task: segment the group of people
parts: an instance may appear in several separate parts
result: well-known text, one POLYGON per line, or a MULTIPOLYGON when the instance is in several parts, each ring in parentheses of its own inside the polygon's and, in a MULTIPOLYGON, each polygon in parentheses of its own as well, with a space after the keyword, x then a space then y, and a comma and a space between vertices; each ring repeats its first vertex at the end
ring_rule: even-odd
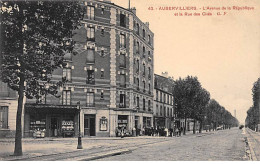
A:
MULTIPOLYGON (((159 127, 159 126, 155 128, 153 127, 140 129, 138 128, 133 128, 132 130, 132 134, 129 135, 134 136, 146 135, 150 136, 166 136, 164 137, 173 136, 181 136, 181 134, 183 131, 183 127, 176 127, 168 129, 164 127, 159 127)), ((124 138, 123 137, 127 136, 128 132, 127 134, 126 126, 125 128, 124 126, 119 128, 117 126, 116 131, 116 136, 124 138)))

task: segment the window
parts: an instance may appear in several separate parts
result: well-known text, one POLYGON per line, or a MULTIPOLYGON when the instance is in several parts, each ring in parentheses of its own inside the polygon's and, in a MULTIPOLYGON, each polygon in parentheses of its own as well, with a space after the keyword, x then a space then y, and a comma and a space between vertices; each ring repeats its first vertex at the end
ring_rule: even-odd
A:
POLYGON ((168 107, 167 108, 167 116, 170 117, 170 111, 168 107))
POLYGON ((93 20, 94 20, 94 15, 95 7, 93 6, 87 6, 87 18, 93 20))
POLYGON ((104 50, 100 50, 102 51, 99 53, 101 53, 101 57, 105 56, 104 55, 104 50))
POLYGON ((94 49, 87 49, 86 63, 89 64, 94 64, 95 62, 95 58, 94 53, 95 55, 94 49))
POLYGON ((158 108, 158 104, 156 104, 156 115, 160 115, 158 114, 160 113, 158 108))
POLYGON ((164 115, 162 113, 162 106, 160 106, 160 116, 164 115))
POLYGON ((145 76, 145 71, 146 67, 144 62, 143 67, 143 76, 145 76))
POLYGON ((95 106, 94 99, 94 92, 87 92, 86 97, 86 106, 89 107, 94 107, 95 106))
POLYGON ((104 35, 104 29, 101 29, 101 35, 104 35))
POLYGON ((71 105, 71 91, 69 90, 64 90, 63 93, 62 100, 63 98, 62 104, 65 105, 71 105))
POLYGON ((136 32, 139 36, 139 24, 137 22, 136 30, 136 32))
POLYGON ((148 67, 148 79, 151 79, 151 69, 152 68, 148 67))
POLYGON ((143 92, 145 92, 145 81, 143 81, 143 92))
POLYGON ((0 129, 8 129, 8 106, 1 106, 0 111, 0 129))
POLYGON ((104 93, 105 92, 101 91, 101 99, 104 99, 104 93))
POLYGON ((152 36, 148 35, 148 44, 152 45, 151 44, 151 37, 152 36))
POLYGON ((160 102, 162 102, 162 92, 160 92, 160 102))
POLYGON ((71 68, 63 68, 63 78, 66 78, 66 81, 67 79, 70 83, 71 81, 71 68))
POLYGON ((140 48, 139 50, 140 45, 139 42, 137 42, 136 47, 136 53, 140 53, 139 52, 140 48))
POLYGON ((156 89, 156 101, 158 101, 158 91, 156 89))
POLYGON ((146 52, 144 45, 143 47, 143 57, 145 57, 145 50, 146 52))
POLYGON ((126 27, 126 16, 124 14, 120 14, 120 26, 125 27, 126 27))
POLYGON ((86 84, 95 84, 94 70, 87 70, 87 77, 86 84))
POLYGON ((145 98, 143 98, 143 109, 145 112, 145 98))
POLYGON ((124 68, 126 68, 126 58, 125 54, 120 54, 120 58, 119 67, 124 68))
POLYGON ((121 108, 125 108, 126 106, 125 100, 126 98, 125 94, 120 94, 120 100, 119 107, 121 108))
POLYGON ((139 97, 136 97, 137 107, 139 110, 139 103, 140 105, 139 98, 139 97))
POLYGON ((148 111, 151 111, 151 102, 152 101, 148 100, 148 111))
POLYGON ((101 14, 104 14, 104 8, 101 8, 101 14))
POLYGON ((139 73, 139 60, 137 60, 136 63, 136 72, 139 73))
POLYGON ((164 112, 164 116, 166 116, 166 107, 164 107, 164 111, 162 112, 164 112))
POLYGON ((136 79, 137 83, 137 90, 139 90, 139 78, 136 79))
POLYGON ((163 102, 166 103, 166 94, 164 92, 163 102))
POLYGON ((151 86, 152 85, 148 84, 148 89, 150 95, 151 93, 151 86))
POLYGON ((124 34, 120 34, 120 48, 126 48, 126 36, 124 34))
POLYGON ((169 95, 167 95, 167 102, 169 105, 169 95))
POLYGON ((101 71, 101 79, 105 78, 104 77, 104 71, 101 71))
POLYGON ((88 27, 87 30, 87 40, 90 41, 95 41, 95 31, 94 27, 88 27))
POLYGON ((143 29, 143 37, 145 40, 145 29, 143 29))
POLYGON ((120 74, 120 87, 124 87, 125 89, 126 85, 126 78, 125 74, 120 74))

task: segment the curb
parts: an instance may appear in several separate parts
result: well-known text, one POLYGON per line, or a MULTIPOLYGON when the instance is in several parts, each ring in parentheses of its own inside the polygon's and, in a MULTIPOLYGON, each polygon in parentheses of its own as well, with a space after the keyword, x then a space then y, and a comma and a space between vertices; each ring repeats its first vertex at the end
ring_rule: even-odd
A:
POLYGON ((251 135, 247 132, 250 130, 246 129, 247 133, 247 138, 249 150, 250 150, 251 160, 253 161, 257 161, 258 159, 257 160, 256 155, 254 151, 252 146, 252 142, 250 137, 248 135, 251 135))

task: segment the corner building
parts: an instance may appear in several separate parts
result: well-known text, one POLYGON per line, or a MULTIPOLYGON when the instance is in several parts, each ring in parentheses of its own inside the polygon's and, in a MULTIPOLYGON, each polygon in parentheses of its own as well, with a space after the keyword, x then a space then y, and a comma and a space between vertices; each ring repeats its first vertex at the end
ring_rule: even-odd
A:
POLYGON ((82 4, 86 12, 81 27, 75 31, 74 39, 76 42, 76 48, 78 55, 67 54, 63 59, 67 61, 67 66, 54 72, 53 80, 61 80, 64 76, 68 81, 64 86, 59 89, 60 99, 49 95, 43 97, 35 103, 35 100, 27 100, 25 107, 25 128, 24 132, 25 136, 31 136, 35 128, 46 129, 46 136, 63 136, 66 128, 70 130, 72 135, 77 136, 80 122, 80 131, 82 136, 116 136, 116 130, 125 127, 127 133, 131 135, 134 128, 141 130, 153 126, 153 72, 154 68, 153 59, 153 39, 154 35, 149 29, 149 23, 144 23, 137 17, 135 8, 131 9, 126 9, 116 5, 108 1, 86 0, 82 4), (80 116, 77 108, 77 104, 80 100, 80 116))

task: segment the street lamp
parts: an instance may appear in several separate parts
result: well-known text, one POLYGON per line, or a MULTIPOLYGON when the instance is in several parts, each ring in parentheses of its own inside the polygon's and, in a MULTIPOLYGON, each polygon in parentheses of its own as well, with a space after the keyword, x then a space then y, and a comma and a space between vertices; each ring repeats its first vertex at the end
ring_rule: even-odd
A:
POLYGON ((79 131, 78 138, 78 142, 77 149, 83 149, 82 144, 81 136, 80 127, 80 112, 81 110, 80 105, 80 101, 78 102, 77 103, 78 114, 79 112, 78 116, 79 114, 78 119, 79 120, 78 123, 79 130, 77 131, 79 131))

